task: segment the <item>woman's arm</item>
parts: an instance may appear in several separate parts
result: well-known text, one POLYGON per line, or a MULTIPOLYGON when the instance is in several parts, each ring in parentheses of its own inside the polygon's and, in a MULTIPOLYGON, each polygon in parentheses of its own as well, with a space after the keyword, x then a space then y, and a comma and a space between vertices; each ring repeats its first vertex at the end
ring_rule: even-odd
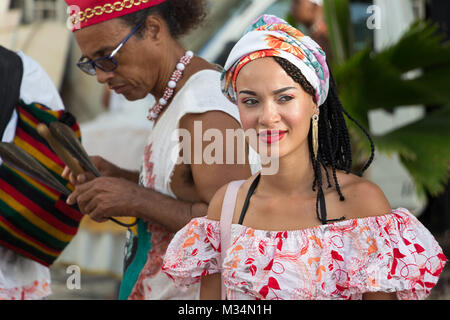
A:
MULTIPOLYGON (((206 276, 202 277, 201 283, 200 300, 221 300, 221 273, 216 273, 206 276)), ((226 184, 219 189, 214 195, 211 200, 209 204, 207 217, 211 220, 219 221, 221 216, 221 211, 225 194, 228 184, 226 184)))
POLYGON ((391 293, 387 292, 366 292, 368 293, 364 293, 362 297, 363 300, 399 300, 397 299, 397 295, 395 292, 391 293))
POLYGON ((214 274, 202 277, 201 284, 200 299, 203 300, 221 300, 221 275, 220 273, 216 273, 214 274))

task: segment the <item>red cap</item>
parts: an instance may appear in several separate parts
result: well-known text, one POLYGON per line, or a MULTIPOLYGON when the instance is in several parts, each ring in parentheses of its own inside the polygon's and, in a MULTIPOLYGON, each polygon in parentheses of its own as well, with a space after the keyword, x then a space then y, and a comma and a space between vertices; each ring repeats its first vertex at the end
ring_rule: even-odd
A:
POLYGON ((80 29, 105 21, 141 10, 147 8, 154 6, 166 1, 167 0, 65 0, 69 7, 68 12, 70 15, 70 21, 72 24, 72 31, 80 29))

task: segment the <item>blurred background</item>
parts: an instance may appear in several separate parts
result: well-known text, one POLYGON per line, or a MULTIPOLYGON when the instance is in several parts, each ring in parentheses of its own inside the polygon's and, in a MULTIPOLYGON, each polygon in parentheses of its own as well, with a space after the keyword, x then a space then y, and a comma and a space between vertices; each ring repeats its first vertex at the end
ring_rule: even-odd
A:
MULTIPOLYGON (((274 14, 285 19, 321 44, 327 54, 338 88, 343 105, 350 114, 372 134, 376 148, 375 161, 364 176, 381 186, 393 208, 405 207, 418 217, 437 239, 448 257, 450 253, 450 207, 449 186, 450 142, 450 1, 446 0, 277 0, 208 0, 209 16, 203 25, 181 40, 186 47, 205 59, 223 65, 230 50, 251 22, 262 13, 274 14)), ((67 25, 66 3, 62 0, 0 0, 0 44, 10 49, 22 51, 42 65, 58 88, 66 108, 76 116, 81 126, 83 144, 90 155, 100 155, 123 168, 138 170, 141 162, 142 151, 151 128, 145 114, 153 102, 152 95, 140 101, 130 102, 99 84, 94 77, 85 76, 75 65, 81 54, 67 25)), ((51 268, 53 294, 49 299, 116 299, 121 279, 126 230, 109 222, 98 224, 85 217, 77 235, 51 268), (69 265, 78 265, 81 271, 81 288, 69 290, 65 283, 70 275, 66 271, 69 265)), ((368 140, 348 121, 352 137, 355 171, 367 161, 370 150, 368 140)), ((448 263, 438 284, 428 299, 450 299, 450 268, 448 263)))

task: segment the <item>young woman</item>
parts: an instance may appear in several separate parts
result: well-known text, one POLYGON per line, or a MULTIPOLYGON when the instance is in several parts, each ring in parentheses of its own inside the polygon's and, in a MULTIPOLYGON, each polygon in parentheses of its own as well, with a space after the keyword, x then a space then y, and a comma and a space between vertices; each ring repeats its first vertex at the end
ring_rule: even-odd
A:
POLYGON ((163 270, 172 277, 179 286, 187 286, 202 279, 202 299, 220 299, 221 273, 226 289, 226 299, 424 299, 436 283, 446 261, 441 249, 429 231, 403 207, 393 211, 380 188, 359 176, 350 173, 351 157, 349 137, 343 115, 347 114, 339 101, 335 84, 329 72, 324 53, 316 43, 285 22, 273 16, 261 16, 231 52, 225 67, 223 82, 224 91, 238 105, 243 128, 255 130, 259 138, 254 148, 260 152, 264 146, 277 151, 279 170, 273 175, 254 174, 249 180, 230 183, 219 190, 210 203, 207 217, 194 219, 175 235, 167 251, 163 270), (232 215, 229 244, 222 262, 221 252, 226 231, 220 221, 227 213, 232 215), (237 193, 234 201, 233 192, 237 193))

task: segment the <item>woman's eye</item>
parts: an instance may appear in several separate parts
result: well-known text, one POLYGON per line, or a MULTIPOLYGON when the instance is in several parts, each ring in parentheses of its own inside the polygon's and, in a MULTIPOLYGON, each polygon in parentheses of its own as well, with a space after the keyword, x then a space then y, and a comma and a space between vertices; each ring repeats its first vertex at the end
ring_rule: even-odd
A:
POLYGON ((282 95, 279 99, 280 102, 288 102, 292 100, 293 98, 292 96, 284 95, 283 97, 282 95))
POLYGON ((245 98, 247 99, 243 99, 242 102, 244 104, 250 106, 252 106, 258 103, 259 102, 255 99, 251 98, 245 98))

